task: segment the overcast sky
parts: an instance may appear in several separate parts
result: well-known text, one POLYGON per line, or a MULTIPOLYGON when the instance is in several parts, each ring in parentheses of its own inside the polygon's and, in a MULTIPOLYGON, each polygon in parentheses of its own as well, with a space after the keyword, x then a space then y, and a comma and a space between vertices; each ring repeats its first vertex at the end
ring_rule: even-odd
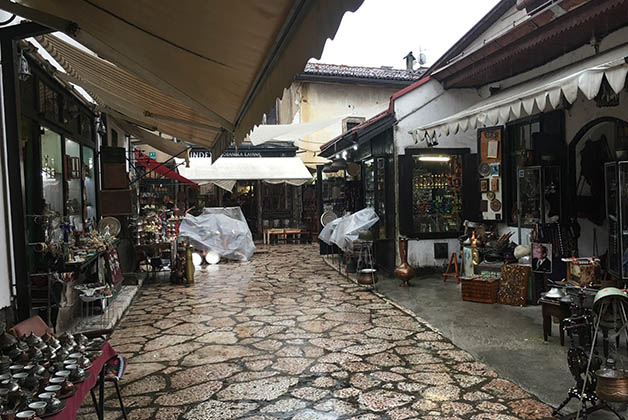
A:
POLYGON ((493 7, 497 4, 499 0, 364 0, 362 6, 354 13, 346 13, 334 40, 327 40, 320 62, 325 63, 370 66, 376 67, 385 66, 392 66, 396 68, 405 68, 404 56, 411 50, 418 59, 420 49, 427 57, 427 66, 431 65, 457 41, 493 7))

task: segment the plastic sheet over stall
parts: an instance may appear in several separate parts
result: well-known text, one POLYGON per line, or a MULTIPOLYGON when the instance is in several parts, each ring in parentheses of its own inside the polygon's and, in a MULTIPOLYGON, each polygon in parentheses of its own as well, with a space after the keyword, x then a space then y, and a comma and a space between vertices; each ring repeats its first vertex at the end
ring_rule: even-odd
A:
POLYGON ((193 246, 200 250, 217 252, 223 258, 241 261, 248 261, 256 250, 251 233, 240 207, 230 207, 228 208, 205 208, 200 216, 186 215, 180 224, 179 237, 186 237, 193 246))
POLYGON ((378 222, 379 218, 373 208, 368 207, 352 214, 336 219, 326 225, 318 236, 322 241, 328 244, 334 244, 344 251, 351 249, 354 241, 356 241, 360 232, 368 229, 378 222))

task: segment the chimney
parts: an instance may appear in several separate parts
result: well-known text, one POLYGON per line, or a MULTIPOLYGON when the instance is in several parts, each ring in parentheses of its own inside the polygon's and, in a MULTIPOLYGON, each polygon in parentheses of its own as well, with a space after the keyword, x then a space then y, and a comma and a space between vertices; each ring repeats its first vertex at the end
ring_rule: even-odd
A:
POLYGON ((406 61, 406 70, 410 72, 414 71, 414 65, 416 61, 416 59, 413 54, 411 50, 404 58, 406 61))

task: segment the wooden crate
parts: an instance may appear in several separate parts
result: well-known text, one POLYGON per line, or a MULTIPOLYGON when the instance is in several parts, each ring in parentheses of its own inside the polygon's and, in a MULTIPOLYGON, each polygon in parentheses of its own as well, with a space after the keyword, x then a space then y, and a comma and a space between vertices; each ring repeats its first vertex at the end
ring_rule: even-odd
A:
POLYGON ((460 277, 462 296, 462 300, 483 303, 497 303, 497 294, 499 287, 499 281, 496 279, 484 279, 476 277, 460 277))

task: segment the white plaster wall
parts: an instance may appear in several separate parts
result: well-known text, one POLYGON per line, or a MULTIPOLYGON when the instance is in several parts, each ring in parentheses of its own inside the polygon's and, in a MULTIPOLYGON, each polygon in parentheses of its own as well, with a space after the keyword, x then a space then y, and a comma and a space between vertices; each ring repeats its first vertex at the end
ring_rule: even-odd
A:
MULTIPOLYGON (((472 105, 481 99, 477 92, 469 89, 445 91, 437 80, 431 80, 395 101, 395 113, 398 122, 393 131, 398 155, 404 155, 407 146, 426 147, 426 142, 414 143, 414 138, 408 133, 413 129, 449 116, 472 105)), ((409 240, 408 255, 409 263, 416 267, 439 267, 447 263, 448 259, 434 259, 434 243, 448 243, 449 253, 457 252, 459 248, 458 239, 439 239, 409 240)), ((438 137, 439 145, 434 149, 443 148, 469 148, 473 154, 477 148, 476 135, 474 129, 467 132, 445 137, 438 137)), ((410 205, 403 202, 403 198, 399 197, 399 206, 410 205)))
MULTIPOLYGON (((397 120, 394 132, 398 155, 405 155, 405 148, 409 146, 426 147, 426 142, 415 143, 410 131, 419 127, 450 116, 467 108, 482 99, 476 90, 470 89, 460 89, 444 90, 439 82, 435 80, 430 80, 425 84, 402 96, 395 101, 395 113, 397 120)), ((469 147, 474 154, 477 143, 475 130, 469 130, 455 135, 445 136, 437 138, 440 148, 454 148, 469 147)))
MULTIPOLYGON (((381 87, 369 85, 330 84, 324 83, 310 83, 302 82, 300 92, 300 122, 303 123, 331 118, 342 115, 369 118, 384 110, 388 107, 391 95, 399 89, 394 87, 381 87)), ((338 123, 303 138, 304 141, 319 144, 324 144, 342 133, 342 124, 338 123)))

